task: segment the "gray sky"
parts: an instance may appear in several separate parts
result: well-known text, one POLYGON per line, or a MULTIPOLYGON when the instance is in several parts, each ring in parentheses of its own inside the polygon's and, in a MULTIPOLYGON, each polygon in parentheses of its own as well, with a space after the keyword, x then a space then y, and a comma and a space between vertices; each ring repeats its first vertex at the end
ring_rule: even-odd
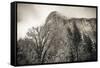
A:
POLYGON ((43 5, 29 4, 18 4, 17 9, 17 20, 18 18, 17 25, 17 34, 18 38, 17 36, 18 39, 21 38, 25 37, 25 35, 29 28, 33 27, 31 26, 37 27, 43 25, 45 22, 46 18, 50 12, 55 11, 57 11, 63 15, 69 18, 73 17, 78 18, 96 18, 96 8, 81 7, 66 6, 56 6, 52 5, 54 6, 50 5, 43 5))

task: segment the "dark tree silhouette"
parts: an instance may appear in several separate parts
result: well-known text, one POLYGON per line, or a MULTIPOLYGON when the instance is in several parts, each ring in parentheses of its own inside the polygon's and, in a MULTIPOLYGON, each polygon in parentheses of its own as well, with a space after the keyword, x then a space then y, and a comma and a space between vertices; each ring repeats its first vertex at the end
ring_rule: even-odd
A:
MULTIPOLYGON (((18 40, 17 51, 17 63, 20 64, 28 64, 32 63, 32 59, 34 59, 32 54, 34 54, 34 47, 33 49, 34 45, 34 44, 31 39, 25 38, 24 39, 20 39, 18 40)), ((35 57, 35 56, 34 55, 34 57, 35 57)), ((34 62, 35 62, 35 61, 34 60, 34 62)))
POLYGON ((84 41, 86 44, 85 49, 86 51, 85 52, 89 54, 89 57, 88 55, 87 60, 96 60, 96 53, 95 48, 95 44, 94 44, 93 43, 89 36, 84 34, 83 37, 84 37, 84 41), (93 44, 94 46, 93 48, 93 44))
POLYGON ((76 53, 76 61, 78 61, 78 50, 79 44, 81 41, 81 34, 76 24, 76 22, 73 22, 73 43, 75 47, 76 53))
POLYGON ((69 45, 70 46, 69 49, 70 47, 69 51, 70 49, 69 54, 69 59, 71 62, 75 60, 74 49, 73 38, 72 34, 73 36, 73 34, 70 28, 68 26, 67 31, 68 33, 66 37, 68 37, 69 42, 70 40, 69 45))

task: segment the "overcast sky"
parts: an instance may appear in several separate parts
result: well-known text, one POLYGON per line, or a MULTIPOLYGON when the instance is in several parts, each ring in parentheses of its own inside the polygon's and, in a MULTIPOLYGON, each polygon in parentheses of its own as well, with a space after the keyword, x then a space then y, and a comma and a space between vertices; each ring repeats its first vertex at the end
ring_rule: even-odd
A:
POLYGON ((81 7, 66 6, 56 6, 52 5, 54 6, 50 5, 44 5, 30 4, 18 4, 17 9, 17 37, 18 39, 21 38, 25 37, 25 35, 29 28, 33 27, 31 26, 37 27, 44 24, 46 19, 46 18, 50 12, 55 11, 57 11, 63 15, 69 18, 73 17, 78 18, 96 18, 96 8, 81 7))

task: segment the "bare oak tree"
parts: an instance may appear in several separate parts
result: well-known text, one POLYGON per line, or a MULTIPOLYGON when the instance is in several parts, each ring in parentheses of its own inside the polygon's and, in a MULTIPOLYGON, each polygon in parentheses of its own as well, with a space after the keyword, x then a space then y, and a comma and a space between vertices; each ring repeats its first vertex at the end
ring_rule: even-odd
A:
POLYGON ((47 29, 46 26, 42 27, 44 26, 35 28, 34 27, 30 30, 29 31, 28 33, 27 31, 27 36, 32 39, 33 39, 33 44, 34 42, 35 47, 34 47, 36 52, 38 56, 38 58, 37 58, 39 63, 43 63, 44 61, 44 60, 46 53, 48 50, 50 46, 50 44, 53 40, 49 38, 49 34, 50 34, 48 27, 47 29))

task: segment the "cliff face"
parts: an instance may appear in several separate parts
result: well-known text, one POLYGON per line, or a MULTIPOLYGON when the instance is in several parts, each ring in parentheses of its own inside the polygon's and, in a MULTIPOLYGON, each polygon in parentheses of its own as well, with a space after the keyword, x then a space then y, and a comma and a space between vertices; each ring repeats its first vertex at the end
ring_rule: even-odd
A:
POLYGON ((52 12, 48 15, 45 26, 47 26, 51 34, 50 36, 51 36, 55 35, 54 36, 52 40, 54 40, 51 44, 51 46, 48 51, 47 57, 46 59, 50 61, 46 61, 48 62, 63 62, 78 61, 91 60, 95 60, 96 58, 96 54, 95 56, 96 52, 96 19, 94 18, 86 19, 88 18, 73 18, 67 19, 67 17, 63 16, 56 11, 55 11, 53 12, 52 12), (48 58, 49 56, 53 57, 51 58, 52 59, 48 58), (95 58, 92 57, 93 54, 95 58))
POLYGON ((96 38, 95 39, 96 27, 96 19, 94 18, 86 19, 88 18, 73 18, 67 19, 67 17, 63 16, 62 16, 56 11, 52 12, 48 15, 46 22, 46 25, 52 30, 56 30, 53 28, 57 28, 58 32, 60 29, 62 31, 61 34, 63 31, 66 32, 65 30, 68 28, 70 28, 70 29, 72 33, 74 29, 73 25, 77 25, 76 26, 82 35, 85 34, 89 36, 92 40, 93 41, 95 42, 96 38))

